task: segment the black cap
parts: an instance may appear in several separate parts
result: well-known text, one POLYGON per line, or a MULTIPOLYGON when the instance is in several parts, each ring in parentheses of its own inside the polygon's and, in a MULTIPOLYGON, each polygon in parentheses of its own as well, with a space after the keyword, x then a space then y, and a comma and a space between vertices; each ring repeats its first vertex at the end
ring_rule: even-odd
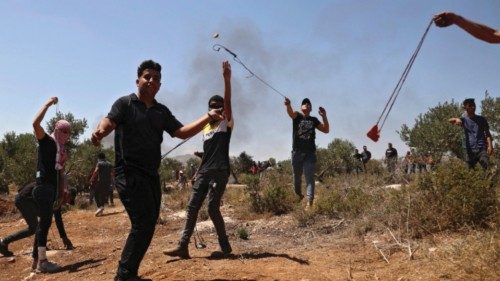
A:
POLYGON ((475 104, 475 100, 472 98, 468 98, 463 101, 463 106, 465 106, 467 104, 475 104))
POLYGON ((311 103, 309 99, 308 98, 304 98, 302 101, 301 105, 307 104, 311 105, 311 103))

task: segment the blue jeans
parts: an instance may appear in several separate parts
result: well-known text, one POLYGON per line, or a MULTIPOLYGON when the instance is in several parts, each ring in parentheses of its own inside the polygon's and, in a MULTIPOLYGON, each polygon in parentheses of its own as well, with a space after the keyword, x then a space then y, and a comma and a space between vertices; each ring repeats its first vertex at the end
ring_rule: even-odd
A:
POLYGON ((307 196, 309 201, 314 201, 314 195, 315 185, 314 176, 316 160, 316 156, 315 152, 306 152, 292 151, 292 163, 294 182, 294 191, 298 196, 302 196, 301 183, 302 174, 304 174, 306 183, 307 192, 307 196))

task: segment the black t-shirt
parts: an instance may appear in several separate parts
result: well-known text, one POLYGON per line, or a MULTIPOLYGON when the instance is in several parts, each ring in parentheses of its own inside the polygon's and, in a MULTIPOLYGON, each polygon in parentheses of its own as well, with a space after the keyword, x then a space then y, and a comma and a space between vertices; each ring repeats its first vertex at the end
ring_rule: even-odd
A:
POLYGON ((98 172, 98 183, 103 186, 109 186, 111 183, 111 177, 112 167, 111 163, 105 160, 104 161, 100 160, 99 159, 97 164, 98 172))
POLYGON ((321 122, 315 117, 310 116, 306 117, 300 113, 296 111, 297 115, 293 120, 293 151, 306 152, 316 152, 315 137, 315 129, 321 122))
POLYGON ((176 131, 183 126, 172 114, 166 106, 156 102, 149 108, 141 101, 140 101, 135 93, 119 98, 113 105, 107 117, 116 123, 115 136, 115 157, 116 173, 122 173, 126 169, 130 168, 144 172, 150 175, 157 175, 159 166, 161 159, 161 144, 163 140, 163 132, 165 131, 173 136, 176 131))
POLYGON ((371 152, 367 150, 366 151, 364 150, 361 154, 362 158, 362 162, 365 163, 367 163, 371 158, 371 152))
POLYGON ((203 145, 204 151, 199 171, 199 173, 204 173, 214 171, 229 171, 230 167, 229 156, 229 149, 231 134, 232 134, 233 120, 229 121, 225 119, 213 124, 208 123, 203 129, 203 145))
POLYGON ((397 150, 394 148, 388 148, 385 153, 386 158, 393 158, 397 157, 397 150))
POLYGON ((56 187, 57 185, 57 172, 55 168, 56 157, 57 151, 57 146, 54 140, 46 133, 42 139, 38 140, 38 152, 37 167, 36 182, 40 184, 50 184, 56 187))

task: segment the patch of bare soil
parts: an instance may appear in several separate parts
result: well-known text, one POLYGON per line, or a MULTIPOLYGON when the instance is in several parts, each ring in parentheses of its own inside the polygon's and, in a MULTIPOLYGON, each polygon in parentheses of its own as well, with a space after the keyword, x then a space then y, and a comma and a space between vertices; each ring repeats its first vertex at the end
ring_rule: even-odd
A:
MULTIPOLYGON (((226 259, 210 259, 211 252, 218 250, 217 239, 211 223, 202 221, 198 225, 198 233, 206 243, 207 248, 197 249, 192 242, 190 248, 191 260, 181 260, 165 256, 161 251, 175 246, 182 230, 184 219, 181 213, 166 209, 162 211, 162 221, 157 226, 155 235, 139 271, 141 277, 156 280, 386 280, 480 280, 476 272, 465 272, 460 266, 460 259, 451 261, 444 246, 451 241, 434 237, 432 243, 423 242, 411 261, 405 251, 392 248, 384 251, 388 261, 384 260, 373 244, 373 240, 390 243, 391 237, 384 233, 353 237, 347 229, 350 222, 323 218, 318 219, 306 227, 299 227, 292 215, 273 217, 252 221, 239 221, 231 217, 235 209, 227 203, 222 209, 227 222, 227 228, 234 254, 226 259), (249 240, 239 239, 236 234, 243 227, 249 234, 249 240)), ((77 248, 71 251, 62 250, 63 245, 54 226, 49 233, 49 258, 63 266, 62 271, 54 274, 32 274, 30 253, 33 237, 18 241, 8 247, 17 255, 13 258, 0 257, 0 280, 113 280, 123 245, 130 228, 129 219, 118 201, 116 207, 106 208, 104 217, 94 217, 94 210, 75 210, 67 212, 63 216, 69 237, 77 248)), ((0 238, 24 227, 24 220, 11 220, 0 223, 0 238)), ((498 272, 486 269, 483 280, 497 280, 498 272)))

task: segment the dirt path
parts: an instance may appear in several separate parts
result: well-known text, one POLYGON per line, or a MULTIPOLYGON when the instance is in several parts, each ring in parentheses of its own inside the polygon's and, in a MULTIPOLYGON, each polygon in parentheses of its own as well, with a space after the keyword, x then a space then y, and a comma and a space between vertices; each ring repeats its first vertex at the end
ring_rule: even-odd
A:
MULTIPOLYGON (((458 274, 441 260, 432 258, 427 248, 419 251, 411 262, 403 252, 396 252, 389 256, 390 264, 384 261, 367 238, 353 238, 334 227, 339 222, 331 221, 322 222, 321 226, 306 228, 298 228, 292 216, 273 217, 249 222, 239 222, 232 220, 227 226, 235 255, 228 259, 213 260, 209 258, 211 252, 218 249, 216 237, 210 223, 202 222, 199 226, 200 232, 207 245, 206 249, 196 249, 191 242, 190 247, 191 260, 179 260, 164 256, 162 250, 175 246, 184 221, 172 211, 167 211, 161 215, 166 220, 157 227, 153 241, 141 265, 140 274, 143 278, 150 278, 154 280, 400 280, 461 280, 458 274), (250 234, 250 240, 241 240, 233 234, 243 224, 250 234)), ((64 266, 63 271, 55 274, 32 274, 30 270, 31 262, 30 254, 32 238, 12 243, 9 248, 17 255, 12 259, 0 257, 0 280, 113 280, 120 253, 130 227, 128 218, 121 205, 115 207, 106 209, 104 217, 94 217, 92 210, 76 210, 68 212, 63 215, 68 235, 77 248, 73 251, 55 250, 47 252, 51 259, 64 266)), ((15 219, 0 223, 0 237, 24 227, 24 221, 15 219)), ((58 236, 57 231, 54 226, 49 233, 49 246, 53 249, 61 249, 62 243, 58 236)), ((231 206, 225 206, 223 212, 226 216, 231 213, 231 206)))

